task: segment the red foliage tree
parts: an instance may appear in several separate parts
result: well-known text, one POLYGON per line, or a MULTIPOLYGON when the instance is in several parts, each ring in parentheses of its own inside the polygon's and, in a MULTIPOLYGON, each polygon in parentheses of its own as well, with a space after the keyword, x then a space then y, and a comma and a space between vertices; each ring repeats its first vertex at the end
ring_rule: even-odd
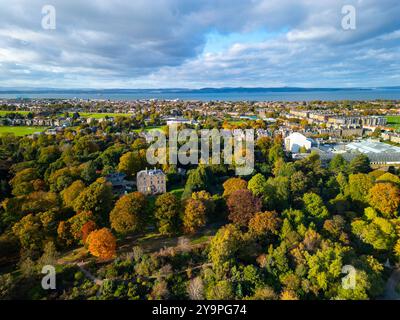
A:
POLYGON ((237 190, 230 194, 227 201, 227 205, 229 210, 229 220, 238 225, 243 226, 247 226, 250 220, 255 214, 256 212, 260 212, 262 207, 261 200, 252 194, 251 190, 237 190))

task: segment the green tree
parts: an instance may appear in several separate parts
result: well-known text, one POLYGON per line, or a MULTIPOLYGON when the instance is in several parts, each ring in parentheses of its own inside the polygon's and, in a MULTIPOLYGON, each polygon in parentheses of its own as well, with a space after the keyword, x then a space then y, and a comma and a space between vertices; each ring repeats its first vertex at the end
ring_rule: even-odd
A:
POLYGON ((329 213, 323 202, 322 198, 318 195, 314 193, 305 193, 303 197, 304 207, 307 214, 318 219, 323 219, 329 216, 329 213))
POLYGON ((368 157, 364 154, 360 154, 350 161, 349 168, 350 173, 356 174, 357 173, 367 173, 371 171, 370 162, 368 157))

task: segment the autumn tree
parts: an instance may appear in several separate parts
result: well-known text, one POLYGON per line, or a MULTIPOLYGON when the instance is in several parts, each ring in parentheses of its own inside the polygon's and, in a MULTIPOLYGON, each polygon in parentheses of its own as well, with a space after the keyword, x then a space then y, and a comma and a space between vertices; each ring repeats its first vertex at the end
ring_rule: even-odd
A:
POLYGON ((192 194, 192 199, 201 201, 205 205, 206 209, 207 216, 211 219, 216 208, 216 205, 212 196, 210 193, 204 190, 200 190, 202 191, 194 192, 192 194))
POLYGON ((34 191, 34 188, 32 182, 37 179, 39 178, 38 170, 37 170, 33 168, 26 168, 16 173, 14 177, 10 180, 10 184, 12 188, 12 191, 13 195, 17 196, 21 195, 28 194, 34 191))
POLYGON ((233 177, 235 178, 230 178, 223 183, 224 193, 223 191, 223 196, 227 197, 234 192, 238 190, 248 189, 247 188, 247 181, 243 180, 244 179, 233 177))
POLYGON ((389 183, 378 183, 370 189, 368 196, 368 200, 370 205, 379 211, 380 211, 383 216, 387 218, 393 218, 397 217, 400 203, 400 191, 399 187, 389 183))
POLYGON ((178 198, 174 194, 170 193, 166 193, 159 196, 158 197, 155 203, 155 216, 158 221, 159 232, 163 234, 170 234, 176 232, 178 228, 179 217, 181 208, 180 202, 178 198))
POLYGON ((112 189, 111 184, 107 182, 104 178, 99 178, 87 188, 83 190, 73 203, 73 208, 76 212, 85 211, 91 211, 97 218, 97 215, 100 219, 105 218, 106 214, 108 214, 112 207, 113 197, 112 189))
POLYGON ((61 192, 61 195, 64 203, 66 207, 73 207, 73 204, 75 200, 81 193, 85 188, 85 184, 80 180, 75 180, 71 185, 61 192))
POLYGON ((185 233, 194 233, 201 227, 205 225, 206 221, 206 207, 203 202, 199 200, 189 199, 186 203, 183 219, 183 228, 185 233))
POLYGON ((112 229, 118 232, 123 234, 129 232, 134 232, 139 230, 143 225, 145 219, 147 207, 147 202, 146 198, 142 193, 138 192, 134 192, 129 194, 122 196, 116 203, 113 209, 110 214, 110 222, 112 229))
POLYGON ((42 229, 42 225, 39 217, 29 214, 24 217, 12 227, 13 233, 19 238, 21 246, 26 249, 31 250, 38 250, 42 248, 45 235, 42 229))
POLYGON ((93 231, 97 230, 98 228, 95 222, 91 220, 89 220, 83 225, 81 229, 82 243, 85 244, 90 233, 93 231))
POLYGON ((247 190, 237 190, 230 194, 227 201, 227 205, 229 210, 229 220, 238 225, 242 226, 246 226, 255 213, 260 211, 262 206, 261 200, 253 195, 252 192, 246 189, 247 190))
POLYGON ((249 224, 249 232, 252 236, 257 238, 269 235, 273 235, 277 234, 281 225, 282 221, 278 216, 278 214, 274 211, 267 211, 265 212, 258 212, 250 219, 249 224))
POLYGON ((101 259, 110 259, 114 257, 116 252, 116 239, 109 229, 105 228, 101 228, 103 229, 92 231, 87 238, 88 248, 89 251, 92 255, 101 259))

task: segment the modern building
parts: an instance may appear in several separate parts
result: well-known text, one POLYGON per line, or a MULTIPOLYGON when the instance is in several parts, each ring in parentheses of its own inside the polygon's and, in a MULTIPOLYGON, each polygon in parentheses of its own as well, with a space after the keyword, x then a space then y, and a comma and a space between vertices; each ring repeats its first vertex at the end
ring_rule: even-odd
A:
POLYGON ((310 138, 308 138, 302 134, 297 132, 294 132, 285 138, 284 142, 285 144, 285 150, 288 151, 295 153, 299 153, 299 152, 302 147, 306 149, 306 150, 310 150, 314 142, 314 140, 310 138))
POLYGON ((166 191, 166 176, 163 171, 158 169, 154 169, 150 170, 146 169, 141 171, 137 173, 137 187, 138 191, 146 195, 151 195, 165 193, 166 191))

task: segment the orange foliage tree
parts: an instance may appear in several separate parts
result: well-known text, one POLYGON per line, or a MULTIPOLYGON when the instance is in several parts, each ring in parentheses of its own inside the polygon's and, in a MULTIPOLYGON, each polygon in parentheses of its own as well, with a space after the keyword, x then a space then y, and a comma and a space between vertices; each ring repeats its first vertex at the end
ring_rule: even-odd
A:
POLYGON ((378 183, 370 189, 368 196, 368 200, 370 205, 374 208, 381 212, 385 218, 393 218, 397 217, 399 205, 400 205, 400 189, 396 186, 392 184, 388 183, 378 183))
POLYGON ((106 228, 102 228, 102 229, 94 231, 90 233, 87 239, 88 247, 89 251, 92 255, 101 259, 110 259, 114 257, 116 252, 116 239, 113 235, 110 230, 106 228))
POLYGON ((91 220, 90 220, 83 225, 81 231, 82 241, 85 245, 87 239, 91 232, 95 231, 97 228, 97 226, 95 222, 91 220))

